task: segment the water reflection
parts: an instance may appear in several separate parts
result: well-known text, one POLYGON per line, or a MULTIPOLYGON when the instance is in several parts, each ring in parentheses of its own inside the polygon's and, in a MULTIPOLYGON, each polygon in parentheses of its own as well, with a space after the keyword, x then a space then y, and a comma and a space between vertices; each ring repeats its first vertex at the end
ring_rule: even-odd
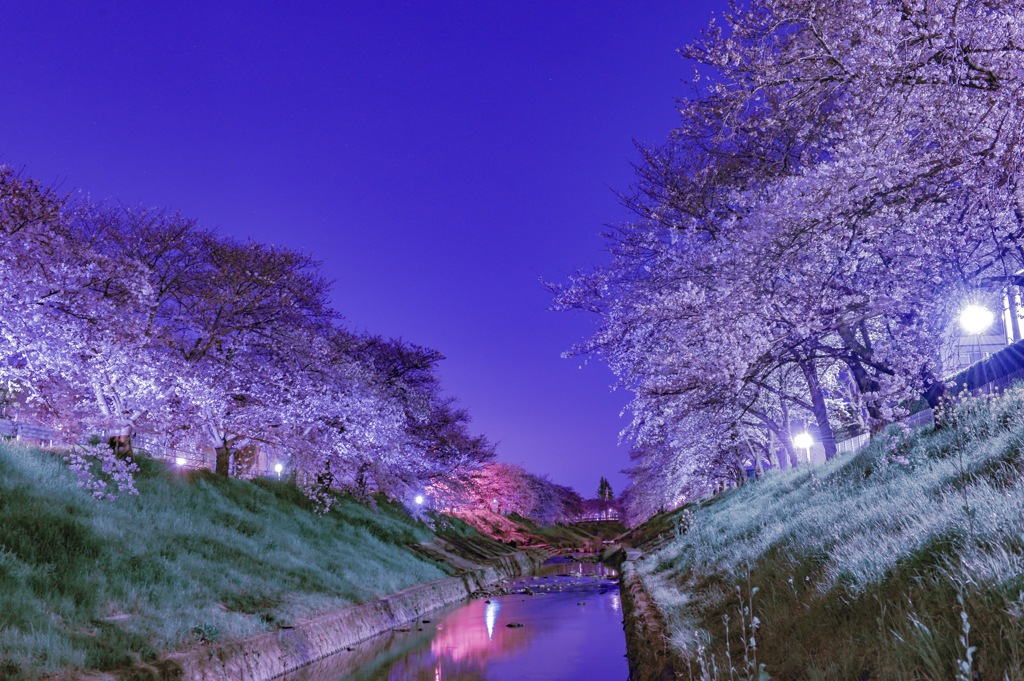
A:
POLYGON ((494 625, 501 608, 500 600, 494 599, 487 602, 485 608, 485 621, 489 640, 493 639, 493 635, 494 625))
POLYGON ((381 636, 285 677, 289 681, 476 681, 552 681, 560 679, 608 679, 625 681, 628 675, 618 587, 603 565, 556 565, 550 574, 512 582, 512 588, 536 594, 517 593, 477 600, 429 615, 431 622, 415 625, 412 632, 381 636), (521 627, 507 626, 519 622, 521 627))
MULTIPOLYGON (((501 599, 493 598, 488 601, 476 600, 446 615, 437 626, 437 633, 430 645, 429 651, 431 658, 438 661, 438 667, 446 670, 465 667, 478 670, 490 659, 500 657, 513 652, 527 643, 534 633, 528 628, 507 628, 508 621, 501 621, 499 626, 498 614, 502 611, 501 599)), ((403 678, 393 676, 389 678, 403 678)))

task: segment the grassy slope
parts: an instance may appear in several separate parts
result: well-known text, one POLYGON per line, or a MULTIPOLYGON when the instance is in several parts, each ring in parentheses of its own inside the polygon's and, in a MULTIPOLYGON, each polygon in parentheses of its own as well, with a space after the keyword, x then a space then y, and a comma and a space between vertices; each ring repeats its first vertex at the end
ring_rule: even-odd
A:
POLYGON ((967 665, 983 679, 1024 680, 1024 393, 1019 388, 998 399, 979 398, 961 404, 949 428, 912 434, 892 429, 857 454, 843 456, 823 466, 776 473, 759 482, 725 494, 710 503, 654 519, 640 536, 653 550, 639 567, 650 590, 668 615, 675 644, 690 654, 694 678, 728 678, 731 665, 746 679, 743 639, 756 636, 756 655, 773 679, 932 679, 944 681, 957 678, 958 665, 967 665), (762 623, 759 631, 740 632, 753 590, 752 613, 762 623), (728 638, 733 662, 726 662, 725 643, 728 638), (727 638, 723 616, 730 618, 727 638), (718 672, 699 672, 714 665, 718 672), (967 649, 977 647, 968 661, 967 649))
POLYGON ((382 504, 376 512, 345 498, 325 517, 319 517, 292 484, 268 480, 252 482, 219 479, 205 473, 184 475, 147 461, 137 484, 142 495, 109 502, 96 501, 75 487, 71 474, 54 455, 10 445, 0 445, 0 678, 27 677, 70 668, 109 669, 200 641, 244 637, 297 618, 306 617, 446 575, 442 567, 403 546, 431 539, 431 532, 397 508, 382 504))

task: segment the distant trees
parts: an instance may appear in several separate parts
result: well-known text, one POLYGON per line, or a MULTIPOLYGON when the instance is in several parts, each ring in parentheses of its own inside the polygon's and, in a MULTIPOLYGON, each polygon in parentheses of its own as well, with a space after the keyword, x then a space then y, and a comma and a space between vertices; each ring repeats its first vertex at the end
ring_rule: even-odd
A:
POLYGON ((132 490, 131 444, 137 433, 183 450, 210 448, 216 452, 215 471, 222 475, 246 475, 248 462, 257 449, 288 463, 305 492, 326 507, 332 490, 402 497, 435 479, 465 477, 495 455, 491 443, 469 431, 469 414, 444 394, 436 371, 441 354, 403 341, 364 336, 345 329, 327 301, 329 286, 315 260, 289 249, 224 238, 179 215, 68 202, 38 184, 0 166, 0 374, 6 408, 18 418, 60 428, 68 442, 80 443, 68 457, 85 486, 101 497, 132 490), (117 447, 84 445, 90 435, 110 436, 117 447))
POLYGON ((578 519, 583 520, 595 521, 600 520, 618 520, 620 516, 620 505, 608 480, 601 476, 595 497, 583 500, 578 519))
POLYGON ((635 441, 633 480, 626 498, 635 518, 679 501, 694 490, 726 480, 743 481, 745 469, 797 464, 790 440, 794 430, 809 427, 829 458, 835 453, 835 430, 878 429, 898 415, 900 402, 935 386, 942 375, 940 347, 957 309, 983 287, 1006 287, 1008 275, 1024 267, 1024 199, 1020 187, 1024 117, 1024 4, 941 1, 925 5, 865 0, 753 0, 681 51, 695 66, 695 96, 679 102, 680 122, 665 145, 641 150, 636 193, 625 199, 638 218, 608 234, 612 264, 575 277, 557 293, 557 305, 598 313, 601 328, 576 351, 600 354, 633 396, 630 434, 635 441))
POLYGON ((579 494, 571 488, 553 483, 545 477, 534 475, 517 465, 500 462, 492 462, 484 465, 472 474, 468 487, 477 508, 504 514, 514 513, 544 525, 573 521, 582 513, 583 501, 579 494))
POLYGON ((602 517, 606 516, 611 506, 615 499, 615 495, 609 482, 603 475, 600 479, 596 497, 599 503, 599 512, 602 517))

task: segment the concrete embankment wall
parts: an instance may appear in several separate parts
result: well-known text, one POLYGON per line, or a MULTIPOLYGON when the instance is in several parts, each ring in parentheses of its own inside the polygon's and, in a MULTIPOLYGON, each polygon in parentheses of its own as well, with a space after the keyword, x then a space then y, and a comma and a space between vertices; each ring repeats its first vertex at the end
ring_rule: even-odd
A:
POLYGON ((685 667, 669 641, 662 617, 655 603, 641 581, 634 564, 640 557, 640 552, 629 549, 626 560, 621 564, 621 596, 623 610, 630 678, 646 681, 666 681, 685 678, 684 673, 685 667))
POLYGON ((262 681, 271 679, 304 666, 378 634, 410 622, 433 610, 466 598, 474 592, 506 578, 527 574, 537 568, 545 556, 517 552, 497 559, 490 566, 454 577, 415 586, 377 600, 358 605, 308 621, 297 622, 293 628, 282 629, 238 642, 203 647, 186 652, 171 654, 153 665, 132 670, 133 678, 150 678, 171 681, 262 681))

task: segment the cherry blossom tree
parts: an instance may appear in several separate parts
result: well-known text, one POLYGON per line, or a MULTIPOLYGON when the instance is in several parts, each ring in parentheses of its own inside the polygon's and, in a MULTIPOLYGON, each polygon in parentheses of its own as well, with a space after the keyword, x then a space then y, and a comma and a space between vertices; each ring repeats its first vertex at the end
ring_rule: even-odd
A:
POLYGON ((481 467, 473 476, 473 493, 477 506, 484 509, 493 510, 500 514, 515 513, 528 518, 537 504, 536 493, 528 473, 520 466, 503 462, 492 462, 481 467))
POLYGON ((570 487, 559 485, 542 476, 531 474, 519 465, 495 461, 479 466, 472 472, 466 485, 473 504, 478 509, 493 511, 502 514, 516 514, 542 525, 570 522, 579 517, 583 509, 583 501, 580 495, 570 487))
POLYGON ((535 501, 533 506, 525 516, 542 526, 548 526, 556 524, 572 522, 580 518, 584 510, 584 501, 580 494, 570 487, 555 483, 546 477, 529 474, 529 480, 532 488, 535 501))
POLYGON ((161 394, 154 367, 138 361, 140 346, 132 331, 132 312, 144 310, 148 302, 148 288, 138 285, 138 271, 131 262, 113 269, 100 253, 85 247, 64 201, 30 180, 22 180, 5 168, 0 170, 0 222, 3 226, 4 254, 15 259, 3 258, 0 267, 6 295, 0 304, 5 380, 22 391, 24 408, 16 415, 20 420, 44 424, 61 432, 63 440, 73 447, 67 457, 85 487, 99 497, 112 497, 117 492, 134 492, 132 473, 136 470, 129 451, 85 445, 86 438, 102 433, 119 433, 145 414, 161 394))
POLYGON ((60 277, 75 279, 78 274, 68 247, 69 231, 62 215, 65 200, 31 180, 23 179, 7 166, 0 166, 0 279, 5 283, 0 289, 0 345, 0 377, 10 391, 19 390, 26 392, 28 400, 37 398, 34 381, 29 379, 33 371, 46 371, 50 349, 45 342, 50 336, 62 336, 58 323, 62 317, 52 315, 53 300, 62 292, 56 282, 60 277))
POLYGON ((66 458, 85 488, 99 498, 134 492, 133 436, 181 450, 215 449, 217 474, 248 476, 247 461, 256 454, 287 465, 297 484, 326 511, 338 491, 369 498, 378 493, 401 499, 430 485, 459 487, 495 454, 493 444, 471 432, 469 414, 443 392, 437 366, 442 358, 439 352, 401 341, 356 334, 345 329, 327 301, 329 286, 312 257, 286 249, 224 238, 177 214, 68 201, 5 168, 0 168, 0 359, 4 412, 57 429, 72 448, 66 458))
POLYGON ((400 340, 368 337, 361 345, 357 353, 371 368, 376 378, 376 388, 393 404, 397 405, 402 411, 405 440, 401 447, 392 448, 394 456, 384 468, 376 461, 366 461, 362 475, 365 483, 372 479, 378 487, 407 487, 440 477, 469 472, 494 457, 494 446, 484 437, 471 434, 469 414, 443 393, 436 366, 444 358, 439 352, 400 340))
POLYGON ((812 421, 829 457, 834 453, 833 420, 860 417, 873 430, 899 415, 899 402, 941 383, 940 347, 958 306, 981 285, 1004 285, 1021 266, 1022 206, 1017 173, 1021 165, 1023 4, 1010 3, 756 0, 728 15, 681 52, 695 64, 694 95, 680 102, 680 123, 665 145, 642 150, 636 193, 625 198, 639 219, 609 234, 613 264, 575 278, 558 292, 557 305, 597 312, 600 330, 576 351, 604 356, 624 387, 634 391, 632 435, 639 446, 634 481, 654 482, 659 468, 693 473, 702 459, 691 438, 712 425, 723 458, 742 457, 734 442, 746 442, 756 465, 759 449, 770 455, 773 441, 786 447, 789 416, 812 421), (836 397, 851 387, 849 409, 836 404, 836 397))

